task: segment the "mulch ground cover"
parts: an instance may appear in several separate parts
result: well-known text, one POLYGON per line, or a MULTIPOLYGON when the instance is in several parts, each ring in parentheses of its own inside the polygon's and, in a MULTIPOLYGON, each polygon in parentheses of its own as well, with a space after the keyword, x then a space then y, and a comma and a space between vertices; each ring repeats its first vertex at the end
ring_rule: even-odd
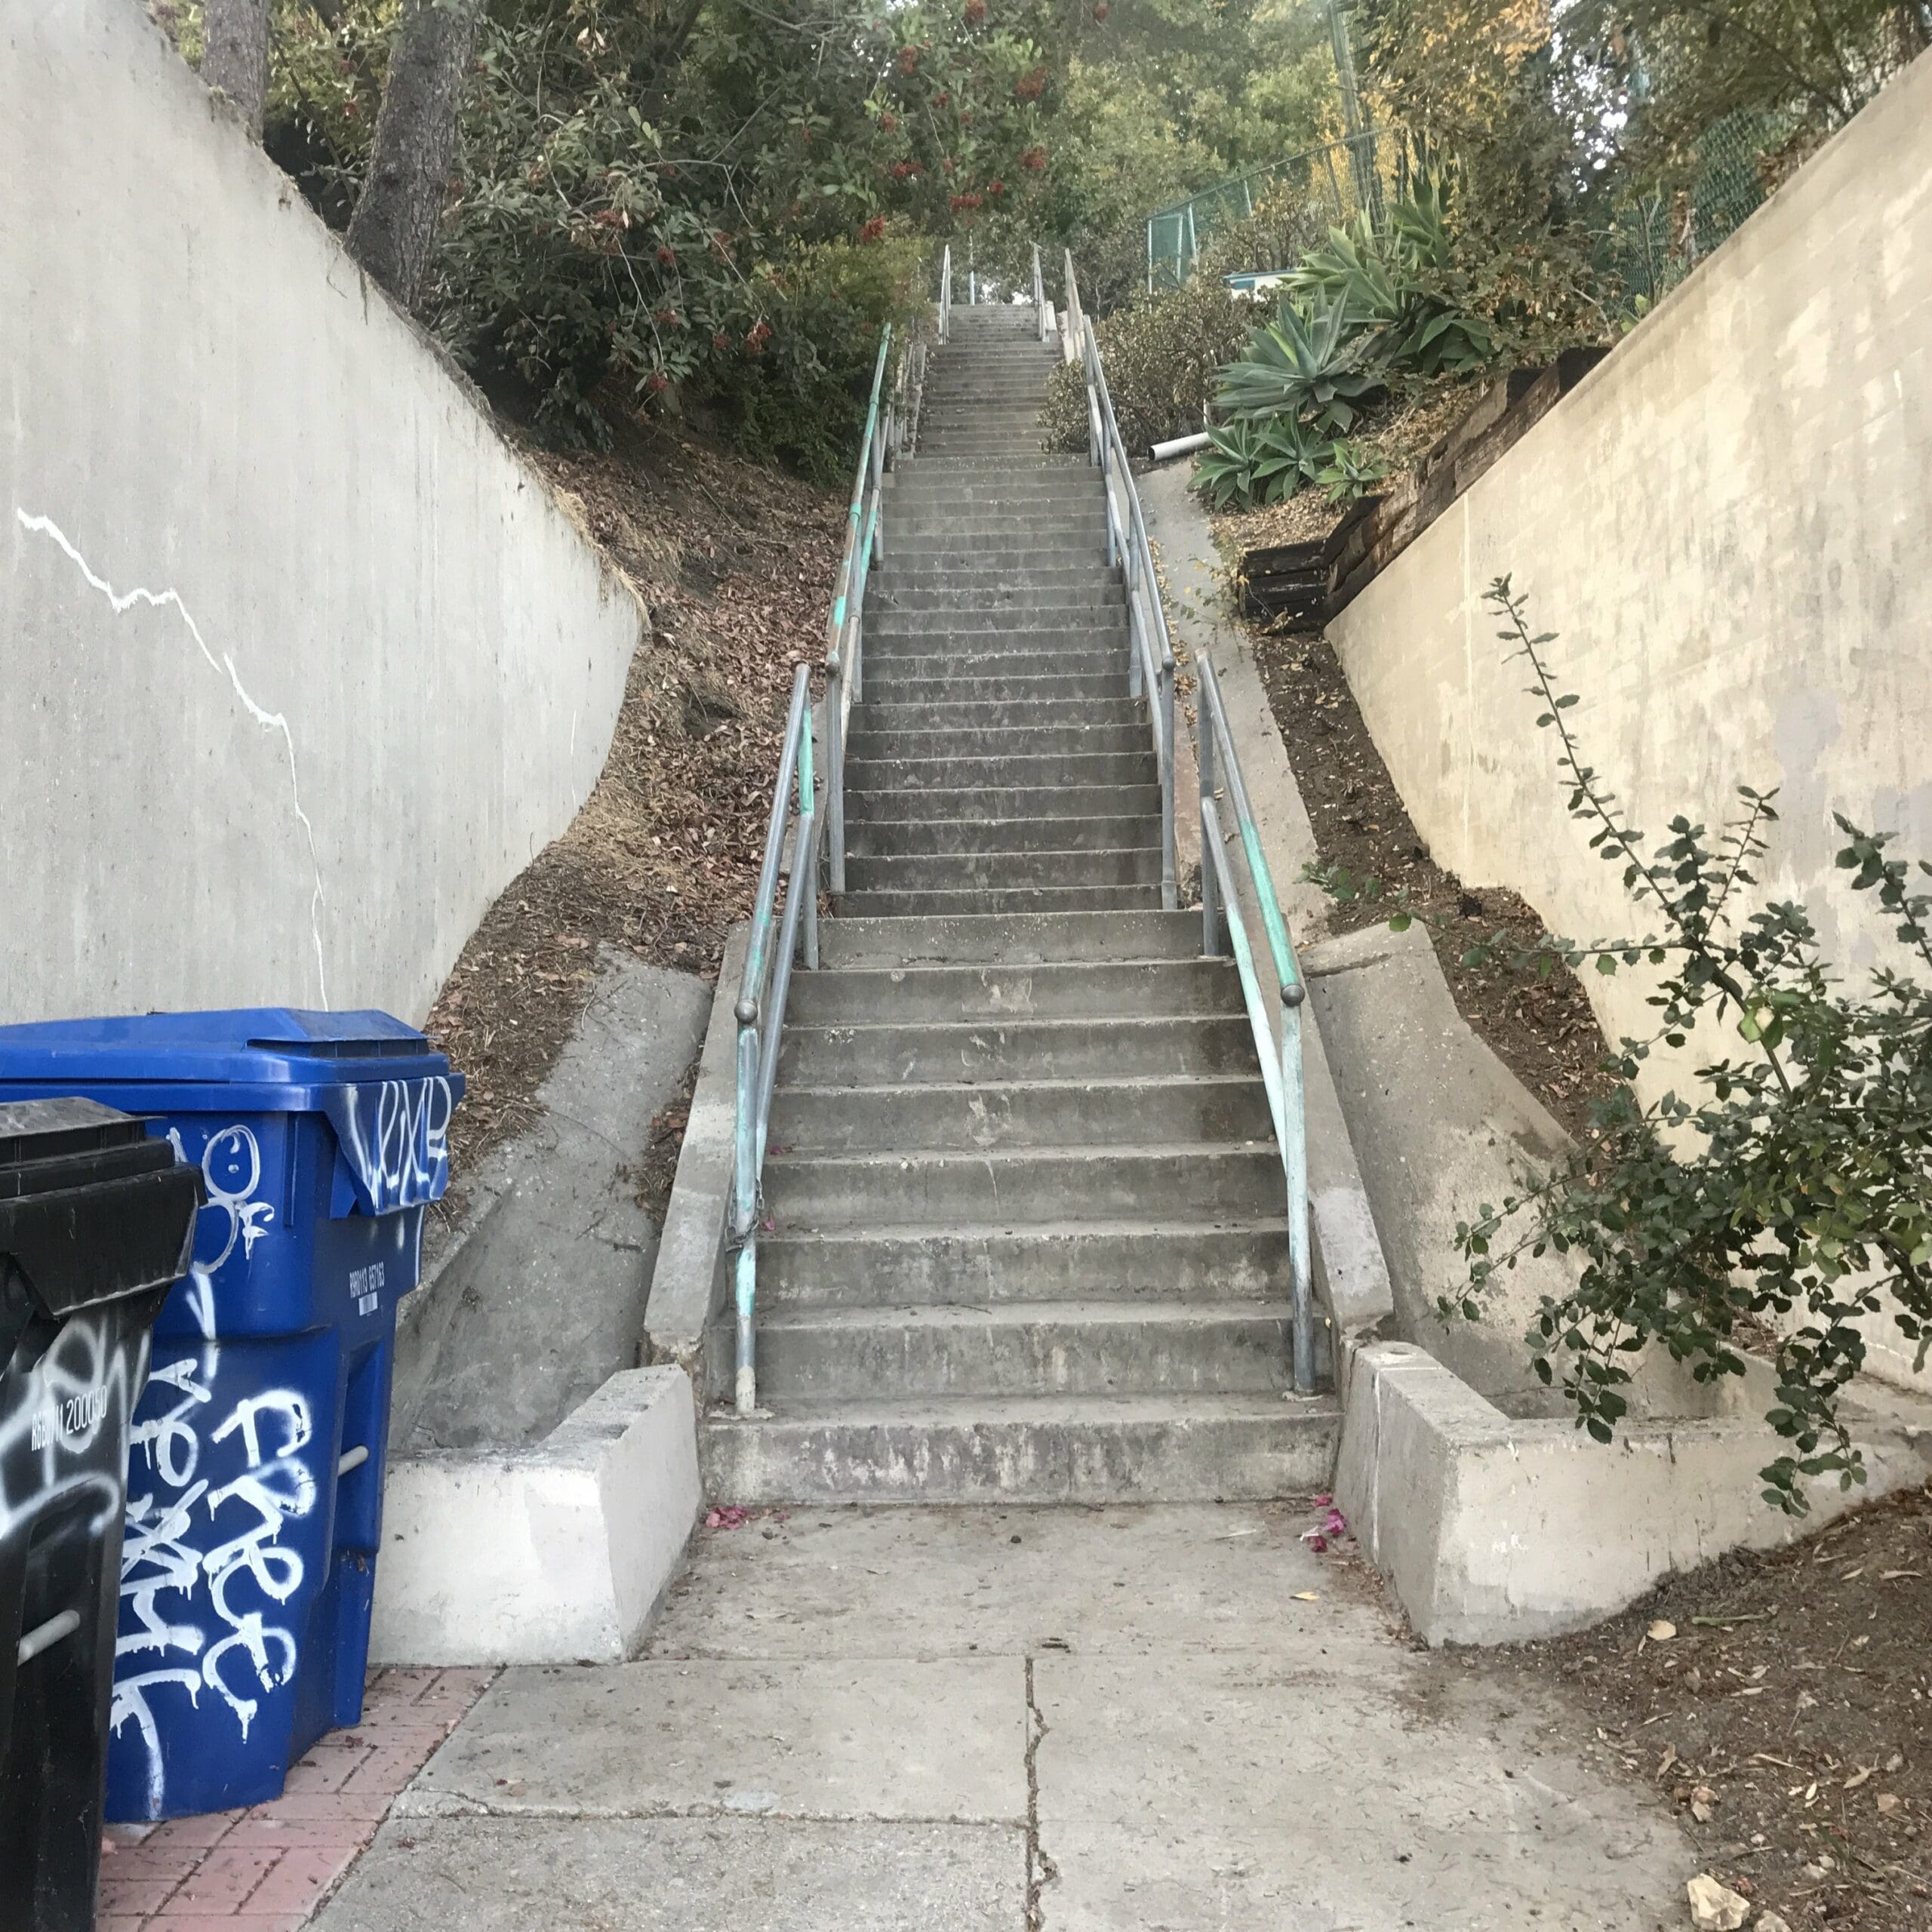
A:
MULTIPOLYGON (((432 1009, 427 1026, 470 1082, 451 1128, 454 1198, 444 1204, 446 1223, 460 1218, 461 1180, 487 1149, 535 1118, 535 1096, 595 985, 598 949, 611 945, 655 964, 715 977, 729 927, 750 912, 795 665, 823 660, 825 623, 844 527, 843 505, 829 494, 669 428, 620 421, 611 449, 598 454, 532 453, 571 509, 648 605, 651 632, 637 649, 603 777, 574 820, 500 896, 465 947, 432 1009)), ((661 1209, 681 1139, 685 1101, 661 1117, 638 1161, 640 1197, 661 1209)))
POLYGON ((1869 1506, 1804 1542, 1770 1552, 1735 1552, 1691 1574, 1673 1577, 1620 1617, 1571 1638, 1505 1652, 1461 1653, 1465 1667, 1486 1674, 1512 1670, 1554 1682, 1579 1712, 1597 1747, 1677 1808, 1712 1875, 1793 1927, 1857 1928, 1857 1932, 1921 1932, 1932 1923, 1932 1492, 1914 1488, 1869 1506))

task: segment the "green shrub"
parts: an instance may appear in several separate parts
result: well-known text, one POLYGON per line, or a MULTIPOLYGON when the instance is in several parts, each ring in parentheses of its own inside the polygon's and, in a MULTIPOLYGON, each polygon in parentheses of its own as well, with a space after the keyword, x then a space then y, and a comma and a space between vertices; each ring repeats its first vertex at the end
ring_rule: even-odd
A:
POLYGON ((1382 457, 1359 448, 1344 439, 1337 439, 1324 451, 1315 478, 1331 503, 1352 503, 1358 500, 1386 475, 1389 466, 1382 457))
MULTIPOLYGON (((1140 300, 1095 324, 1108 384, 1120 431, 1130 450, 1140 454, 1155 442, 1200 429, 1219 368, 1238 349, 1253 313, 1251 304, 1211 277, 1197 277, 1180 288, 1140 300)), ((1044 447, 1071 453, 1086 449, 1088 435, 1082 377, 1076 364, 1051 378, 1042 424, 1044 447)))

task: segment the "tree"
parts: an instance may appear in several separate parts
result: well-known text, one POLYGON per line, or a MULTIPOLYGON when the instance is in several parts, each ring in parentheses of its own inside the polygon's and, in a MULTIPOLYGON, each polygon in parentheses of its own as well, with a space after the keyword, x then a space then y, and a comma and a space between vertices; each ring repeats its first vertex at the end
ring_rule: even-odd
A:
POLYGON ((458 117, 475 42, 481 0, 404 0, 365 180, 345 240, 349 254, 398 301, 414 309, 420 299, 432 256, 456 144, 458 117))
POLYGON ((220 89, 234 105, 253 137, 258 141, 262 138, 269 75, 269 0, 206 0, 202 21, 203 51, 199 72, 209 87, 220 89))

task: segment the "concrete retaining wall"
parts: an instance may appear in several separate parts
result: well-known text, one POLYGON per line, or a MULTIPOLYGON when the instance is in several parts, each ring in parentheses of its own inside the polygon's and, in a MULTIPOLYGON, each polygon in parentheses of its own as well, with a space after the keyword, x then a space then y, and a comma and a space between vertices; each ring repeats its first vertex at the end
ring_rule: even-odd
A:
MULTIPOLYGON (((1591 763, 1654 839, 1678 811, 1715 827, 1733 808, 1737 783, 1783 789, 1764 891, 1808 903, 1829 957, 1854 970, 1884 955, 1890 931, 1834 869, 1835 808, 1931 858, 1932 573, 1925 570, 1923 506, 1932 498, 1932 61, 1921 61, 1893 84, 1349 606, 1328 632, 1402 798, 1436 858, 1471 883, 1519 890, 1558 931, 1583 938, 1650 929, 1567 814, 1552 734, 1537 729, 1522 663, 1508 662, 1483 591, 1505 572, 1531 595, 1536 629, 1561 633, 1552 655, 1582 704, 1568 713, 1591 763)), ((1584 977, 1610 1036, 1653 1030, 1641 974, 1584 977)), ((1658 1059, 1646 1075, 1662 1088, 1675 1072, 1658 1059)))
POLYGON ((105 1011, 264 1003, 379 1006, 417 1020, 488 903, 574 814, 601 769, 642 614, 539 477, 505 446, 478 401, 347 259, 297 193, 130 0, 38 0, 0 20, 0 178, 11 185, 0 237, 0 581, 6 589, 0 669, 0 796, 8 916, 0 921, 0 1018, 20 1020, 105 1011))
POLYGON ((1847 1493, 1832 1478, 1810 1486, 1810 1515, 1794 1521, 1764 1503, 1756 1474, 1782 1447, 1758 1414, 1631 1425, 1611 1447, 1597 1445, 1566 1420, 1510 1419, 1417 1346, 1380 1343, 1355 1350, 1347 1368, 1336 1497, 1364 1551, 1386 1574, 1418 1634, 1428 1643, 1493 1644, 1533 1639, 1592 1624, 1632 1601, 1669 1572, 1692 1568, 1734 1548, 1775 1546, 1818 1529, 1852 1506, 1926 1477, 1932 1438, 1922 1428, 1925 1411, 1875 1390, 1847 1408, 1868 1462, 1868 1484, 1847 1493))

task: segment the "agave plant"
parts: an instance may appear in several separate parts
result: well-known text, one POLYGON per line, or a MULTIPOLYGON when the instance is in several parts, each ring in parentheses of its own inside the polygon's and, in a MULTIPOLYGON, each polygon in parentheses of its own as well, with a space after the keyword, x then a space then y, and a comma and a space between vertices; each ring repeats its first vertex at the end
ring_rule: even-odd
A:
POLYGON ((1210 432, 1210 446, 1197 460, 1194 478, 1196 486, 1214 508, 1251 507, 1283 501, 1318 475, 1328 448, 1293 416, 1284 414, 1260 421, 1239 421, 1210 432))
POLYGON ((1362 450, 1344 439, 1337 438, 1324 451, 1314 479, 1320 484, 1331 503, 1356 501, 1388 472, 1385 460, 1362 450))
POLYGON ((1284 414, 1305 420, 1312 429, 1333 435, 1346 431, 1353 422, 1357 408, 1383 386, 1380 374, 1364 367, 1365 339, 1352 328, 1346 303, 1331 300, 1304 309, 1287 295, 1281 297, 1273 320, 1252 331, 1241 358, 1222 368, 1217 404, 1224 412, 1237 420, 1266 418, 1284 414))
POLYGON ((1494 340, 1487 325, 1455 300, 1451 245, 1440 176, 1424 173, 1411 195, 1390 205, 1380 226, 1364 211, 1347 226, 1331 229, 1327 247, 1309 252, 1290 278, 1291 291, 1304 303, 1340 304, 1352 328, 1367 333, 1364 363, 1417 376, 1464 373, 1486 366, 1494 357, 1494 340))

